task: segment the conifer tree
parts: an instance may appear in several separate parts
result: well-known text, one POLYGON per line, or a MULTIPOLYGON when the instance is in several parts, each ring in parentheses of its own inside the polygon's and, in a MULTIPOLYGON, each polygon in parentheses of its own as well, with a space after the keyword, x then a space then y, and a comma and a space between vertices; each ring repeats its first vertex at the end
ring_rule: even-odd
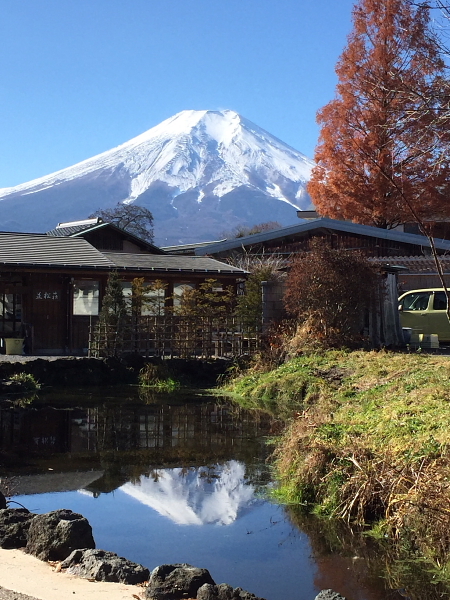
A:
POLYGON ((127 308, 120 280, 117 272, 114 271, 109 274, 101 309, 99 316, 100 323, 117 328, 127 318, 127 308))
POLYGON ((317 119, 321 129, 319 142, 315 155, 316 165, 308 190, 319 213, 328 216, 388 228, 413 220, 423 225, 423 221, 448 215, 448 197, 450 177, 448 123, 440 118, 443 107, 450 99, 440 91, 448 88, 438 44, 430 29, 429 8, 425 2, 415 6, 408 0, 359 0, 353 10, 353 30, 336 68, 338 82, 335 99, 319 111, 317 119))
POLYGON ((117 272, 110 272, 107 283, 98 322, 95 329, 94 340, 94 345, 96 356, 107 355, 105 356, 120 354, 125 334, 129 325, 129 320, 127 307, 119 277, 117 272))

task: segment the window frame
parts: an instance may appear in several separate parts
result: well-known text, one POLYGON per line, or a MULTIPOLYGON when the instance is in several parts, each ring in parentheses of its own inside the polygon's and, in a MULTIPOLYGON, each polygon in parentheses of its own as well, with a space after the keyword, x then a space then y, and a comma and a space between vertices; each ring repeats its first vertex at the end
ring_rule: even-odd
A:
POLYGON ((74 279, 72 283, 72 315, 78 317, 87 316, 89 317, 94 316, 98 316, 100 311, 100 280, 81 278, 79 279, 74 279), (90 291, 90 288, 93 293, 91 298, 89 300, 89 294, 86 294, 87 299, 83 300, 85 295, 84 290, 90 291), (83 295, 76 295, 79 290, 83 290, 83 295), (84 288, 81 284, 87 284, 84 288), (81 310, 81 306, 85 308, 85 310, 81 310))

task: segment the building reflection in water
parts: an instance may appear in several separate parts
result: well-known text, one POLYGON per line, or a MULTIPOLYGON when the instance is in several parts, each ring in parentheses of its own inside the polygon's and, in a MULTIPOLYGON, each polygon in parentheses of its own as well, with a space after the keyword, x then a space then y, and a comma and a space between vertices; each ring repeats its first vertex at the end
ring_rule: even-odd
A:
MULTIPOLYGON (((216 497, 225 494, 221 486, 227 477, 235 484, 243 474, 238 472, 244 463, 264 462, 266 452, 263 439, 270 431, 271 425, 269 418, 254 412, 245 411, 220 401, 180 401, 169 398, 161 402, 143 403, 136 397, 121 401, 103 402, 83 409, 82 401, 70 407, 61 407, 54 403, 50 406, 43 403, 27 408, 7 404, 0 408, 0 443, 1 463, 5 468, 3 475, 41 475, 35 479, 36 490, 28 476, 27 485, 19 486, 16 493, 36 493, 52 491, 52 481, 56 491, 70 490, 81 477, 73 477, 74 472, 95 472, 101 476, 90 481, 85 489, 95 495, 110 492, 128 482, 138 485, 141 493, 154 494, 150 473, 159 470, 159 497, 172 476, 163 468, 172 467, 179 469, 173 480, 189 487, 189 497, 194 498, 194 480, 210 487, 209 493, 216 497), (231 459, 241 461, 241 467, 233 462, 211 476, 212 481, 199 475, 207 471, 201 466, 222 463, 231 459)), ((208 519, 219 521, 230 519, 235 509, 230 508, 230 516, 212 516, 208 519)), ((242 501, 232 500, 228 492, 230 506, 242 501)), ((166 489, 164 493, 174 499, 175 495, 166 489)), ((126 491, 131 494, 132 484, 126 491)))
POLYGON ((41 495, 36 505, 45 510, 54 510, 65 505, 88 515, 106 541, 105 546, 125 555, 136 553, 135 560, 152 565, 160 564, 161 554, 166 548, 165 561, 173 561, 181 536, 189 537, 189 544, 184 544, 183 557, 193 564, 208 565, 226 581, 240 575, 236 583, 270 598, 288 600, 313 598, 315 589, 334 588, 349 598, 371 600, 388 597, 393 600, 401 597, 400 588, 418 590, 409 597, 430 600, 437 598, 437 586, 417 584, 402 575, 392 579, 392 562, 366 539, 324 526, 323 521, 298 515, 291 509, 286 509, 290 523, 286 524, 282 509, 261 503, 258 498, 258 487, 271 479, 265 464, 266 452, 264 437, 273 433, 273 424, 268 418, 213 399, 200 402, 167 397, 164 401, 140 401, 139 397, 96 399, 85 392, 83 398, 75 398, 72 404, 39 399, 26 409, 9 402, 0 407, 0 476, 13 476, 12 493, 18 496, 41 495), (84 494, 69 494, 71 503, 66 505, 65 496, 48 493, 78 490, 84 494), (159 544, 149 544, 148 539, 157 530, 159 544), (202 525, 236 525, 225 528, 198 527, 202 525), (391 578, 387 578, 383 563, 390 566, 391 578), (155 559, 149 558, 149 547, 154 548, 155 559), (116 500, 109 493, 119 488, 116 500), (90 504, 86 494, 98 498, 90 504), (290 575, 279 579, 280 570, 290 575), (125 514, 116 512, 121 505, 125 514), (128 535, 135 525, 134 536, 128 535))

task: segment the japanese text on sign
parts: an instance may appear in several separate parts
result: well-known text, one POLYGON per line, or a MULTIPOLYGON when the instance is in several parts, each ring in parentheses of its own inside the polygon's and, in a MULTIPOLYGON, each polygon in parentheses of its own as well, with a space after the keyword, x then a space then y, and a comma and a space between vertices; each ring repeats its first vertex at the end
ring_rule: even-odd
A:
POLYGON ((37 291, 35 297, 36 300, 58 300, 60 299, 60 295, 58 291, 37 291))

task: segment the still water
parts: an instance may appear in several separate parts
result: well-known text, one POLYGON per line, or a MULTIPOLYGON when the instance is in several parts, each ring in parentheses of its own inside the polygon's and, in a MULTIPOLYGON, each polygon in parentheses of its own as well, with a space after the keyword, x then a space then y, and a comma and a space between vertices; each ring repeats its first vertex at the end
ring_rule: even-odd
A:
POLYGON ((7 475, 8 494, 33 512, 40 513, 67 508, 84 515, 91 524, 97 547, 115 552, 150 568, 166 563, 186 562, 209 570, 214 580, 241 587, 270 600, 313 600, 320 589, 332 588, 352 600, 398 599, 408 597, 404 590, 392 589, 379 575, 378 565, 369 548, 348 544, 346 552, 336 550, 317 522, 300 517, 292 511, 269 501, 267 492, 272 484, 267 461, 268 450, 267 438, 277 434, 280 425, 261 415, 247 412, 217 398, 140 395, 137 389, 73 393, 65 391, 40 396, 27 406, 5 401, 0 407, 1 476, 7 475))

